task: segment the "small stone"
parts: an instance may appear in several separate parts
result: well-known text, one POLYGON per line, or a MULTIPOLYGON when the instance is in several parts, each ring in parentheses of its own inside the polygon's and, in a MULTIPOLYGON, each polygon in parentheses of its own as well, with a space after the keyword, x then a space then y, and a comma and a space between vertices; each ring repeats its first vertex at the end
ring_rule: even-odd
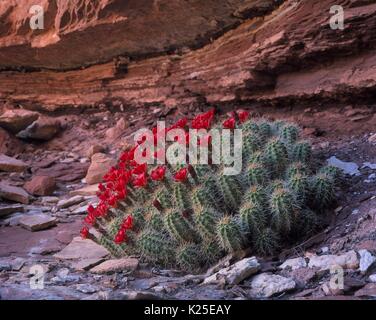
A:
POLYGON ((124 133, 128 125, 125 119, 123 118, 121 118, 116 124, 116 126, 107 130, 105 134, 107 139, 110 141, 116 140, 118 138, 124 133))
POLYGON ((297 257, 299 258, 290 259, 286 260, 283 264, 278 267, 282 269, 290 268, 291 270, 295 270, 301 268, 305 268, 307 265, 307 263, 305 259, 301 257, 297 257))
POLYGON ((376 260, 376 258, 368 251, 364 249, 360 250, 358 252, 360 256, 359 271, 364 274, 364 273, 368 272, 367 271, 376 260))
POLYGON ((311 268, 318 268, 321 270, 329 270, 334 267, 339 266, 346 269, 357 269, 359 265, 359 260, 358 260, 356 252, 352 250, 342 255, 330 255, 314 256, 310 257, 308 266, 311 268))
POLYGON ((369 277, 369 281, 373 283, 376 283, 376 274, 371 275, 369 277))
POLYGON ((295 289, 296 285, 295 281, 289 278, 287 278, 277 275, 265 273, 258 275, 253 278, 251 284, 251 288, 250 295, 255 298, 268 298, 273 296, 290 290, 295 289))
POLYGON ((34 195, 45 196, 51 195, 55 190, 56 188, 56 183, 55 178, 48 176, 36 176, 32 178, 32 180, 27 182, 24 186, 25 190, 34 195))
POLYGON ((365 162, 364 164, 363 162, 363 168, 368 168, 374 170, 376 170, 376 163, 365 162))
POLYGON ((98 288, 89 284, 79 284, 75 286, 76 290, 86 294, 90 294, 94 293, 98 291, 98 288))
POLYGON ((55 204, 59 202, 59 198, 58 197, 50 196, 44 196, 46 197, 42 197, 41 200, 42 204, 55 204))
POLYGON ((361 289, 356 292, 355 291, 355 296, 358 297, 367 297, 376 298, 376 283, 369 283, 361 289))
POLYGON ((98 190, 98 184, 93 184, 95 185, 89 185, 85 187, 75 190, 71 191, 70 194, 70 195, 75 196, 77 195, 82 196, 94 196, 97 194, 98 190))
POLYGON ((90 270, 93 273, 101 274, 118 272, 125 271, 133 271, 137 269, 139 263, 138 259, 134 258, 125 258, 121 259, 118 259, 108 260, 104 262, 90 270))
POLYGON ((101 153, 104 152, 104 147, 101 145, 95 144, 91 146, 90 146, 86 153, 86 156, 90 159, 93 155, 97 153, 101 153))
POLYGON ((372 143, 376 143, 376 133, 372 135, 368 138, 368 142, 372 143))
POLYGON ((85 179, 88 184, 94 184, 98 183, 102 181, 104 175, 108 172, 110 168, 116 164, 115 160, 102 153, 97 153, 92 156, 91 160, 91 164, 89 168, 86 176, 85 179))
POLYGON ((24 212, 24 206, 16 204, 14 205, 0 205, 0 218, 3 217, 4 217, 16 212, 24 212))
POLYGON ((85 200, 83 196, 77 195, 78 196, 73 196, 72 198, 60 200, 57 204, 57 207, 60 209, 64 209, 80 203, 84 201, 85 200))
POLYGON ((346 162, 342 161, 334 156, 333 156, 327 160, 328 164, 337 168, 341 169, 345 174, 354 175, 358 175, 360 174, 359 167, 356 163, 350 162, 346 162))
POLYGON ((150 293, 151 292, 145 292, 131 291, 127 291, 125 292, 121 292, 117 294, 116 293, 116 298, 123 300, 159 300, 161 299, 158 295, 150 293))
POLYGON ((330 282, 325 282, 321 287, 323 291, 326 296, 334 296, 343 295, 343 290, 339 288, 331 286, 330 282))
POLYGON ((240 261, 223 269, 212 275, 206 278, 203 283, 206 284, 215 284, 219 282, 225 282, 226 284, 233 285, 238 284, 253 274, 257 273, 260 269, 260 265, 255 256, 250 258, 247 258, 240 261))
POLYGON ((0 171, 13 172, 23 172, 28 166, 27 164, 20 160, 10 157, 7 156, 3 154, 0 154, 0 171))
POLYGON ((20 219, 19 224, 26 229, 35 232, 33 231, 38 231, 42 230, 47 229, 56 225, 57 221, 56 217, 51 217, 47 215, 43 214, 37 214, 35 215, 25 216, 20 219))
POLYGON ((2 182, 0 182, 0 198, 3 198, 12 201, 25 204, 28 204, 30 200, 30 197, 28 193, 23 189, 19 187, 12 186, 2 182))
POLYGON ((83 239, 80 237, 75 237, 72 241, 68 246, 58 253, 54 255, 55 258, 63 260, 69 260, 88 259, 103 258, 109 255, 109 252, 103 247, 97 244, 93 241, 89 239, 83 239))
POLYGON ((88 209, 89 205, 84 205, 86 206, 79 207, 73 210, 70 214, 78 215, 85 214, 86 214, 88 209))

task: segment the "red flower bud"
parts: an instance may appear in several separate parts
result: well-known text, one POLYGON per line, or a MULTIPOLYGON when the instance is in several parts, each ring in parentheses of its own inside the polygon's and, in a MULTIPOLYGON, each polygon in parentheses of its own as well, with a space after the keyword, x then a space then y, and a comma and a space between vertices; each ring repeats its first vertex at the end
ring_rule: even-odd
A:
POLYGON ((137 188, 144 187, 147 185, 147 178, 146 173, 143 173, 139 175, 133 180, 133 186, 137 188))
POLYGON ((126 241, 127 239, 126 233, 125 230, 121 229, 120 229, 115 237, 114 241, 116 244, 120 244, 126 241))
POLYGON ((186 180, 188 175, 188 169, 186 168, 184 168, 180 170, 174 175, 174 179, 179 182, 182 182, 186 180))
POLYGON ((223 127, 227 129, 234 129, 235 127, 236 122, 235 118, 231 117, 233 118, 230 118, 224 121, 223 123, 223 127))
POLYGON ((238 112, 237 110, 237 114, 239 118, 240 123, 243 123, 247 121, 249 117, 250 113, 247 111, 243 110, 239 110, 238 112))
POLYGON ((83 227, 80 232, 80 234, 83 239, 87 239, 87 238, 89 234, 89 229, 87 227, 83 227))
POLYGON ((160 181, 164 179, 166 171, 166 167, 164 166, 159 166, 151 172, 151 179, 155 181, 160 181))

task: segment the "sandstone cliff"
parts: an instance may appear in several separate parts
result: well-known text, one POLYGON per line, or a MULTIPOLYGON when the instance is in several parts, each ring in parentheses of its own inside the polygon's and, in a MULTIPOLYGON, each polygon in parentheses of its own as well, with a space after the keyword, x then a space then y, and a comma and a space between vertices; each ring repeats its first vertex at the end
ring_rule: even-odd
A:
POLYGON ((28 6, 16 6, 17 1, 0 5, 0 16, 5 22, 0 29, 0 99, 9 103, 45 110, 76 107, 94 107, 102 104, 111 105, 115 101, 126 106, 138 106, 148 104, 170 106, 195 103, 258 102, 274 104, 284 103, 291 104, 317 99, 350 101, 355 102, 360 98, 370 98, 376 89, 376 3, 367 0, 241 1, 129 1, 111 0, 95 1, 44 1, 43 5, 46 11, 45 30, 33 31, 28 28, 28 6), (332 30, 329 25, 330 6, 341 4, 345 10, 345 30, 332 30))

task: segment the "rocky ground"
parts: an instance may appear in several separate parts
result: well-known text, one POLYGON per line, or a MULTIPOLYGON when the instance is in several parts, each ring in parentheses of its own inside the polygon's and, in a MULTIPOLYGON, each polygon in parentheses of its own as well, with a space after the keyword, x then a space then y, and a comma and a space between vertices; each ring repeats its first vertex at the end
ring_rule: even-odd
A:
MULTIPOLYGON (((113 164, 120 151, 132 141, 132 132, 139 128, 153 125, 158 118, 173 121, 182 115, 192 115, 204 107, 131 109, 120 104, 110 111, 101 108, 83 113, 63 113, 46 115, 21 109, 3 112, 0 120, 0 220, 0 299, 253 299, 273 298, 282 299, 367 299, 376 297, 376 133, 376 119, 374 106, 326 106, 313 105, 292 109, 264 108, 246 105, 241 107, 251 110, 252 116, 294 120, 302 126, 304 137, 312 141, 317 159, 323 163, 328 160, 344 170, 345 177, 338 191, 338 203, 328 220, 328 226, 313 238, 305 239, 274 257, 253 257, 249 251, 235 257, 229 256, 204 274, 188 275, 175 270, 162 270, 144 263, 135 256, 114 261, 105 249, 90 240, 82 240, 79 236, 81 221, 89 203, 94 203, 97 184, 106 170, 113 164), (332 284, 337 273, 334 266, 343 268, 344 286, 339 288, 332 284), (42 275, 44 289, 31 289, 30 284, 36 283, 34 273, 42 275)), ((230 111, 234 106, 221 106, 221 112, 230 111)))

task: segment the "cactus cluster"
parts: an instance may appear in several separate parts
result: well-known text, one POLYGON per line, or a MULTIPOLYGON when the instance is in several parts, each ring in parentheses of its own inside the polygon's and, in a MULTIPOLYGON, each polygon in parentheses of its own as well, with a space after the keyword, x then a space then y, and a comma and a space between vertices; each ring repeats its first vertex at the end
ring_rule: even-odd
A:
MULTIPOLYGON (((135 164, 133 158, 134 149, 125 151, 122 155, 117 168, 112 168, 100 186, 99 197, 101 201, 97 208, 90 207, 85 221, 87 225, 81 232, 84 237, 90 237, 107 247, 114 256, 138 255, 147 261, 162 266, 177 267, 191 272, 213 264, 227 253, 251 248, 255 254, 268 255, 275 253, 278 249, 302 236, 307 236, 318 228, 322 215, 335 199, 335 188, 338 172, 334 167, 325 167, 315 171, 311 160, 312 154, 310 143, 299 139, 299 128, 291 123, 248 120, 248 112, 239 111, 230 119, 226 120, 224 127, 232 129, 242 129, 243 138, 242 159, 242 171, 237 175, 225 175, 223 164, 146 166, 135 164), (89 231, 89 224, 99 230, 95 237, 89 231)), ((192 122, 192 128, 209 128, 215 113, 211 111, 197 116, 192 122)), ((172 127, 188 129, 187 120, 181 119, 172 127)))

